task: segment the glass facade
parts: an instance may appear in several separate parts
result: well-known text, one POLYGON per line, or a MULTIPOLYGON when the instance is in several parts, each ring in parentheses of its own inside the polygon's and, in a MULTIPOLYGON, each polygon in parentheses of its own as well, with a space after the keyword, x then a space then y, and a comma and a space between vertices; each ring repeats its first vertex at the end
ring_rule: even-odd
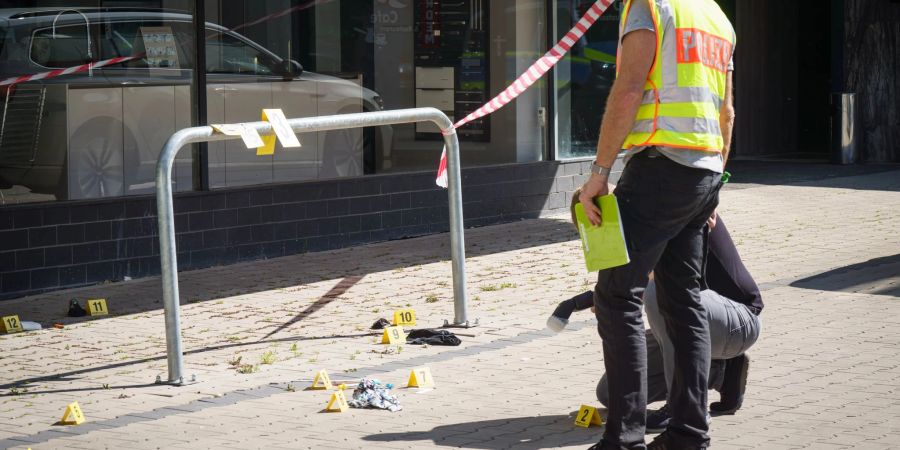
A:
MULTIPOLYGON (((101 198, 153 193, 156 158, 166 139, 178 129, 190 126, 198 111, 194 96, 206 96, 205 113, 210 124, 257 121, 263 108, 280 108, 291 118, 427 106, 436 107, 455 119, 462 118, 505 88, 548 48, 548 3, 544 0, 461 0, 453 3, 436 0, 205 0, 205 54, 198 65, 193 20, 194 0, 88 0, 82 1, 0 0, 0 80, 18 79, 0 89, 0 204, 101 198), (205 65, 205 85, 193 88, 194 69, 205 65)), ((300 148, 277 148, 273 156, 258 156, 239 141, 210 143, 201 159, 197 149, 180 152, 174 175, 177 190, 208 189, 434 169, 442 146, 440 132, 429 123, 303 134, 300 148)), ((543 161, 549 148, 548 83, 543 79, 511 105, 459 130, 464 165, 543 161)))
MULTIPOLYGON (((193 47, 190 5, 187 1, 157 1, 153 8, 107 8, 106 2, 94 1, 50 7, 36 5, 0 9, 0 80, 6 80, 0 91, 0 203, 7 204, 52 200, 103 198, 152 192, 156 159, 165 140, 177 129, 190 126, 192 110, 190 100, 193 47)), ((183 152, 175 169, 176 189, 186 190, 192 187, 192 161, 190 152, 183 152)), ((29 2, 13 2, 20 6, 29 2)))
MULTIPOLYGON (((556 159, 566 159, 592 157, 596 154, 597 139, 601 120, 606 107, 606 100, 615 78, 619 20, 622 2, 617 0, 572 48, 569 54, 559 62, 556 71, 556 89, 557 124, 556 159)), ((556 0, 556 38, 562 38, 592 5, 595 1, 583 0, 556 0)))

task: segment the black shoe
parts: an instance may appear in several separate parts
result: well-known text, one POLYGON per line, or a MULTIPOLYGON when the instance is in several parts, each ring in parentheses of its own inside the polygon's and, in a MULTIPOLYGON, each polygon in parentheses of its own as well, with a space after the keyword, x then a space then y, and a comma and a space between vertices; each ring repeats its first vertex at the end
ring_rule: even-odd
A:
POLYGON ((619 450, 625 447, 619 447, 615 445, 606 443, 606 442, 602 440, 596 444, 595 444, 588 448, 588 450, 619 450))
POLYGON ((667 404, 654 411, 648 411, 646 418, 646 433, 661 433, 667 428, 671 418, 667 404))
POLYGON ((673 437, 669 432, 664 432, 658 436, 647 446, 647 450, 703 450, 708 448, 708 443, 703 443, 687 444, 683 442, 680 442, 673 437))
POLYGON ((81 307, 76 299, 72 299, 70 302, 69 309, 67 313, 67 317, 82 317, 87 315, 87 312, 81 307))
POLYGON ((726 365, 724 378, 720 392, 720 401, 710 404, 710 412, 714 415, 731 415, 741 408, 744 396, 749 368, 749 357, 745 354, 726 361, 726 365))

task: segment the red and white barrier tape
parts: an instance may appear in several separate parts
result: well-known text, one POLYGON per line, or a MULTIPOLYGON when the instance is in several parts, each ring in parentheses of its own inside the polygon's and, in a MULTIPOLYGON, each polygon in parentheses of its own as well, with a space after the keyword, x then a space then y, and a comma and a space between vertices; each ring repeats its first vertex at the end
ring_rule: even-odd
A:
MULTIPOLYGON (((573 45, 582 38, 587 31, 612 4, 615 0, 598 0, 592 6, 566 35, 559 42, 532 65, 512 84, 490 101, 453 125, 452 129, 441 131, 445 135, 462 126, 472 121, 493 113, 512 101, 524 92, 562 59, 565 54, 569 52, 573 45)), ((445 188, 448 186, 446 149, 445 147, 440 160, 436 181, 437 185, 445 188)))
POLYGON ((49 71, 31 75, 8 78, 0 81, 0 87, 5 86, 12 86, 20 83, 45 79, 77 73, 99 68, 106 66, 113 65, 132 60, 141 58, 145 55, 142 53, 134 56, 113 58, 101 61, 89 63, 71 67, 49 71))

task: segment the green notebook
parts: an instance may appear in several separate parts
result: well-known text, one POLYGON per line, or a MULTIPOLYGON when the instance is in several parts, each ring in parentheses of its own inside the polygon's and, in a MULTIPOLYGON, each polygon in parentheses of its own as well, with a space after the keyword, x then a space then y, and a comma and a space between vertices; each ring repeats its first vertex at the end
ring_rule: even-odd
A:
POLYGON ((590 223, 584 211, 583 205, 579 203, 575 205, 575 213, 585 258, 586 266, 589 271, 596 271, 624 265, 630 262, 619 212, 617 200, 613 194, 595 198, 595 202, 601 209, 602 222, 600 226, 595 226, 590 223))

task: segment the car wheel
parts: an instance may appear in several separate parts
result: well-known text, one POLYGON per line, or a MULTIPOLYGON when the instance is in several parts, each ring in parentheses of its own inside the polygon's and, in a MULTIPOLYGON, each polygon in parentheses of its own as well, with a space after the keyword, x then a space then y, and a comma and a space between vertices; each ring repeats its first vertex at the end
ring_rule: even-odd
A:
POLYGON ((114 130, 121 130, 122 124, 116 119, 104 117, 98 117, 88 121, 73 134, 69 146, 68 165, 70 177, 69 182, 69 198, 74 199, 98 198, 122 195, 124 182, 122 143, 117 139, 112 138, 118 134, 114 130))
POLYGON ((363 160, 365 148, 364 132, 359 128, 353 129, 334 130, 326 133, 324 141, 322 163, 320 170, 320 178, 326 178, 359 176, 363 174, 363 160))

